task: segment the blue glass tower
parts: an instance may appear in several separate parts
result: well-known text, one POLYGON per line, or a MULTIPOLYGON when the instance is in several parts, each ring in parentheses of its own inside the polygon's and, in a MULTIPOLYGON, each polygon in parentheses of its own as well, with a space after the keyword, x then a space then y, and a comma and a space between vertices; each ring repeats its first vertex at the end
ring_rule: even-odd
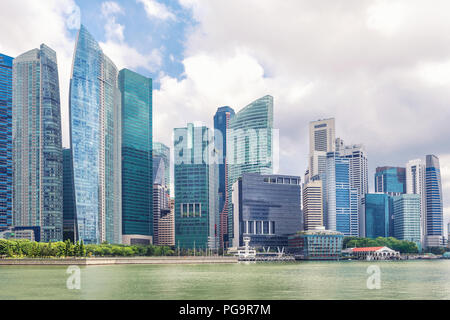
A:
POLYGON ((86 243, 98 243, 106 241, 110 243, 121 243, 121 237, 121 144, 121 127, 120 94, 118 87, 118 70, 109 58, 104 55, 98 44, 86 28, 82 25, 79 31, 76 43, 70 83, 69 113, 70 117, 70 130, 75 198, 75 211, 79 238, 86 243))
POLYGON ((152 237, 153 233, 153 210, 152 187, 153 183, 152 144, 152 79, 143 76, 127 69, 119 71, 119 86, 121 93, 122 105, 122 225, 123 242, 128 244, 128 237, 132 239, 135 235, 152 237))
POLYGON ((365 237, 369 238, 386 237, 390 237, 390 210, 389 195, 382 193, 376 193, 372 194, 365 194, 365 237))
POLYGON ((359 201, 358 190, 351 187, 350 178, 350 166, 349 159, 342 157, 336 152, 329 152, 327 155, 327 189, 326 193, 327 197, 327 209, 328 229, 334 231, 338 231, 342 233, 346 236, 359 236, 359 228, 358 211, 359 201))
POLYGON ((76 217, 75 212, 75 198, 73 182, 74 182, 73 177, 72 150, 65 148, 63 151, 63 239, 64 241, 68 239, 74 243, 78 240, 77 229, 76 217))
POLYGON ((175 195, 175 246, 182 248, 194 248, 199 249, 218 248, 218 241, 217 224, 218 218, 217 199, 217 165, 215 161, 215 156, 212 131, 204 126, 195 126, 189 123, 186 128, 174 128, 174 173, 175 195))
POLYGON ((439 246, 443 244, 443 239, 444 234, 443 225, 443 208, 442 187, 439 158, 434 155, 426 155, 426 162, 425 185, 426 192, 425 194, 426 200, 426 232, 427 246, 439 246))
POLYGON ((234 117, 235 113, 233 109, 227 106, 219 107, 214 117, 214 125, 215 147, 218 154, 218 174, 219 212, 220 210, 219 240, 222 248, 225 242, 228 242, 228 230, 227 226, 228 218, 228 203, 227 190, 228 186, 227 171, 228 169, 226 155, 227 155, 226 148, 227 148, 226 137, 230 119, 234 117))
POLYGON ((2 54, 0 54, 0 232, 12 226, 12 76, 13 58, 2 54))
POLYGON ((392 195, 397 195, 401 194, 406 193, 406 169, 402 167, 392 167, 387 166, 376 168, 375 179, 375 192, 379 192, 386 193, 392 195))
POLYGON ((262 175, 255 173, 244 173, 233 186, 233 194, 234 232, 233 247, 244 246, 243 237, 250 237, 250 245, 254 247, 287 247, 288 243, 288 236, 296 233, 302 230, 301 194, 300 177, 296 176, 278 175, 262 175))

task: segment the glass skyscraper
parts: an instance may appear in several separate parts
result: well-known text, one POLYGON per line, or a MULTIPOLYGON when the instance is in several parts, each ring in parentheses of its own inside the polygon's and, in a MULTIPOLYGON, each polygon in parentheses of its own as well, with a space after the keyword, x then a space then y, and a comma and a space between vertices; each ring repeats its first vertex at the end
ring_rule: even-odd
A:
POLYGON ((56 53, 46 45, 42 44, 39 49, 34 49, 23 54, 14 59, 13 68, 13 122, 12 126, 13 156, 13 211, 14 227, 40 227, 40 239, 45 242, 54 241, 59 241, 63 239, 63 169, 61 123, 59 83, 56 53))
POLYGON ((255 173, 243 173, 242 177, 238 179, 233 186, 233 192, 232 196, 234 211, 234 229, 233 247, 244 246, 243 237, 250 237, 250 245, 254 247, 268 247, 277 248, 287 247, 288 243, 288 236, 296 233, 302 230, 301 194, 300 177, 296 176, 278 175, 262 175, 255 173))
POLYGON ((0 54, 0 232, 3 231, 12 226, 12 80, 13 58, 6 55, 0 54))
POLYGON ((106 241, 110 243, 121 243, 121 199, 121 111, 120 106, 121 102, 118 84, 118 70, 111 60, 105 56, 96 41, 82 24, 77 37, 70 83, 70 96, 69 100, 70 118, 70 130, 75 196, 75 211, 79 238, 86 243, 100 243, 106 241))
POLYGON ((386 193, 392 195, 398 195, 406 192, 406 172, 405 168, 399 167, 392 167, 387 166, 383 167, 377 167, 375 175, 375 192, 380 193, 378 192, 386 193))
POLYGON ((76 227, 77 225, 76 221, 75 208, 75 198, 73 182, 73 174, 72 153, 70 149, 64 148, 63 151, 63 241, 70 239, 74 244, 78 239, 77 231, 76 227))
POLYGON ((127 69, 119 71, 119 86, 121 94, 122 123, 122 227, 123 243, 131 243, 133 236, 146 236, 150 238, 153 234, 153 194, 152 187, 153 183, 152 132, 152 80, 127 69))
POLYGON ((221 247, 226 245, 228 241, 228 230, 227 226, 228 222, 228 199, 227 192, 228 184, 227 173, 228 169, 226 156, 227 146, 226 140, 227 130, 229 126, 230 119, 234 117, 235 113, 233 109, 227 106, 219 107, 214 117, 215 141, 215 146, 218 153, 219 160, 218 167, 218 178, 219 206, 220 216, 219 233, 220 231, 219 239, 221 247))
POLYGON ((342 233, 346 236, 359 236, 359 221, 358 212, 359 202, 358 189, 351 187, 350 168, 350 159, 341 156, 336 152, 329 152, 327 155, 327 170, 326 175, 327 189, 326 193, 327 197, 327 216, 328 222, 327 229, 334 231, 338 231, 342 233))
POLYGON ((195 126, 190 123, 185 128, 174 128, 174 173, 175 195, 175 246, 182 248, 198 249, 219 248, 217 223, 219 219, 218 202, 217 163, 214 147, 214 136, 210 129, 204 126, 195 126))
POLYGON ((394 219, 394 237, 400 240, 405 240, 415 242, 418 246, 420 250, 421 247, 420 218, 420 212, 421 200, 419 194, 404 194, 393 197, 394 219))
POLYGON ((273 96, 267 95, 256 100, 245 107, 237 113, 229 122, 229 128, 227 132, 227 155, 228 177, 228 188, 227 192, 228 198, 228 237, 233 239, 234 235, 232 204, 231 198, 232 194, 232 186, 243 173, 247 172, 251 173, 270 174, 273 172, 273 138, 272 134, 273 126, 273 96))
POLYGON ((159 142, 154 141, 153 144, 153 157, 158 157, 162 158, 165 166, 164 170, 164 174, 165 184, 170 195, 170 185, 171 187, 170 178, 170 159, 171 157, 170 152, 170 148, 164 144, 159 142))
POLYGON ((426 238, 426 243, 427 247, 440 246, 444 245, 443 235, 444 237, 443 223, 444 225, 443 216, 443 208, 442 187, 439 158, 434 155, 427 155, 426 158, 425 183, 426 207, 426 228, 425 232, 426 238))
POLYGON ((382 193, 374 193, 372 194, 366 194, 364 208, 365 206, 365 237, 369 238, 386 237, 390 237, 390 212, 389 195, 382 193))

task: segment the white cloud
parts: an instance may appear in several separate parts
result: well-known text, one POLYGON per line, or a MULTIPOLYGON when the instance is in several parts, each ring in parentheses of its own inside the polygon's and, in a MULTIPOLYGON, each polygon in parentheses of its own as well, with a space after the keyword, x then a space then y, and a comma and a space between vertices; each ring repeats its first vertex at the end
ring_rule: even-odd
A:
POLYGON ((119 41, 124 41, 124 26, 116 22, 116 14, 124 14, 124 10, 115 2, 111 1, 107 1, 102 3, 101 9, 102 15, 106 22, 105 25, 105 31, 107 39, 115 39, 119 41))
POLYGON ((143 68, 154 72, 162 63, 162 57, 159 49, 155 49, 148 53, 141 53, 136 49, 127 44, 124 37, 125 26, 117 22, 116 15, 120 15, 125 14, 125 10, 115 2, 111 1, 102 2, 101 12, 105 22, 105 31, 106 41, 100 43, 100 45, 105 54, 114 62, 119 69, 124 68, 132 68, 130 69, 143 68))
POLYGON ((73 0, 50 0, 46 1, 24 0, 15 0, 2 5, 2 9, 0 23, 0 30, 2 30, 0 42, 0 52, 15 57, 29 50, 39 47, 43 42, 57 52, 58 63, 62 120, 62 125, 64 141, 64 145, 68 145, 68 96, 70 75, 74 45, 74 40, 69 33, 69 29, 78 29, 80 22, 80 9, 73 0))
POLYGON ((160 3, 155 0, 137 0, 137 3, 141 3, 143 5, 146 12, 148 18, 150 19, 157 18, 155 19, 168 20, 176 20, 176 18, 174 14, 164 5, 160 3))

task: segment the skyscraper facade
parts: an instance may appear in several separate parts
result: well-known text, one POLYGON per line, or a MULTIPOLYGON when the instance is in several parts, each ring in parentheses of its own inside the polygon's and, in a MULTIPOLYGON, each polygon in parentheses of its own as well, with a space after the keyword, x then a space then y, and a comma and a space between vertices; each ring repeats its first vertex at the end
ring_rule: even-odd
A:
POLYGON ((77 232, 77 227, 75 211, 75 198, 73 180, 72 150, 65 148, 63 150, 63 239, 64 241, 68 239, 75 243, 79 238, 77 232))
POLYGON ((328 224, 327 229, 334 231, 338 231, 342 233, 346 236, 359 236, 359 221, 358 212, 359 202, 358 189, 351 187, 350 164, 350 159, 341 156, 336 152, 329 152, 327 155, 327 170, 326 175, 327 189, 326 193, 327 197, 327 214, 328 224))
POLYGON ((426 191, 425 186, 425 165, 422 159, 416 159, 407 162, 406 167, 406 194, 418 194, 420 199, 420 221, 421 243, 422 246, 425 246, 426 234, 426 200, 425 195, 426 191))
POLYGON ((405 168, 401 167, 392 167, 387 166, 383 167, 377 167, 375 175, 375 192, 380 193, 380 192, 389 194, 390 195, 398 195, 406 193, 406 172, 405 168))
POLYGON ((318 227, 324 227, 323 218, 323 189, 322 180, 318 179, 316 180, 311 180, 303 185, 303 220, 304 230, 314 230, 318 227))
POLYGON ((425 234, 427 247, 443 246, 444 242, 443 199, 440 166, 439 159, 434 155, 427 155, 426 158, 425 180, 426 208, 426 225, 425 234))
POLYGON ((121 139, 122 169, 122 242, 127 244, 132 242, 132 238, 139 238, 142 242, 146 237, 149 243, 153 234, 153 197, 152 187, 153 183, 152 130, 152 79, 143 76, 127 69, 121 69, 118 79, 121 99, 122 135, 121 139))
POLYGON ((170 200, 169 195, 167 191, 167 187, 165 183, 165 166, 163 158, 157 156, 153 158, 153 243, 159 245, 161 241, 161 235, 162 235, 160 231, 164 232, 162 229, 164 221, 171 212, 170 207, 170 200))
POLYGON ((118 84, 118 70, 112 61, 104 54, 96 41, 82 24, 77 37, 73 62, 70 89, 69 107, 70 111, 70 131, 75 197, 75 211, 79 238, 86 243, 100 243, 106 241, 110 243, 120 243, 122 238, 121 171, 121 102, 118 84))
POLYGON ((226 139, 230 120, 234 117, 235 113, 233 109, 227 106, 219 107, 214 117, 214 125, 215 147, 218 153, 218 182, 219 180, 218 189, 220 218, 219 225, 219 240, 221 248, 225 246, 225 243, 228 243, 228 200, 227 192, 228 188, 228 179, 227 175, 228 169, 226 153, 227 146, 226 139))
POLYGON ((390 237, 390 213, 389 196, 384 193, 372 193, 365 195, 365 201, 364 205, 365 211, 365 222, 364 231, 362 236, 369 238, 386 237, 390 237))
POLYGON ((233 195, 232 195, 234 211, 234 229, 233 247, 244 246, 243 237, 250 237, 250 245, 254 247, 287 247, 288 243, 288 236, 302 230, 302 222, 300 177, 296 176, 278 175, 263 175, 255 173, 244 173, 233 186, 233 195))
POLYGON ((13 58, 3 54, 0 54, 0 232, 3 231, 12 226, 12 80, 13 58))
POLYGON ((405 240, 415 242, 418 246, 420 250, 421 247, 420 218, 420 212, 421 200, 419 194, 404 194, 393 197, 394 216, 394 237, 400 240, 405 240))
POLYGON ((228 186, 227 190, 228 202, 228 236, 230 239, 234 237, 232 197, 232 186, 242 174, 247 172, 251 173, 270 174, 273 172, 273 138, 272 134, 273 126, 273 97, 268 95, 253 101, 237 113, 229 122, 229 128, 227 134, 227 150, 228 186))
POLYGON ((219 220, 218 199, 217 163, 214 147, 214 136, 210 129, 205 126, 195 126, 189 122, 186 128, 174 128, 174 168, 175 202, 175 228, 176 246, 182 248, 193 248, 205 250, 209 248, 217 249, 219 245, 217 225, 219 220))
POLYGON ((12 121, 13 163, 13 211, 14 227, 40 227, 40 239, 45 242, 54 241, 61 241, 63 237, 63 170, 61 122, 59 84, 56 52, 42 43, 39 49, 34 49, 19 56, 13 62, 13 106, 12 121))
POLYGON ((162 143, 153 141, 153 156, 156 157, 160 157, 163 159, 165 167, 165 174, 164 178, 165 180, 165 184, 170 195, 171 182, 170 181, 170 157, 171 159, 170 152, 170 148, 164 144, 162 143))

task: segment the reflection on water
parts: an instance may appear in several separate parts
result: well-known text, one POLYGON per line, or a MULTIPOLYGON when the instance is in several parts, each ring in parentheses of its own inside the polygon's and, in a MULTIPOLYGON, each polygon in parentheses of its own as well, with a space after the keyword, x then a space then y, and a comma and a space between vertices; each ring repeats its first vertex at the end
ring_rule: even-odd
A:
POLYGON ((70 290, 65 286, 68 276, 66 267, 56 266, 0 266, 0 300, 9 299, 190 299, 198 300, 213 299, 450 299, 450 260, 433 261, 392 261, 370 262, 349 261, 339 262, 266 263, 248 263, 213 265, 129 265, 81 267, 81 290, 70 290), (380 269, 381 289, 367 289, 367 268, 372 265, 377 265, 380 269))

